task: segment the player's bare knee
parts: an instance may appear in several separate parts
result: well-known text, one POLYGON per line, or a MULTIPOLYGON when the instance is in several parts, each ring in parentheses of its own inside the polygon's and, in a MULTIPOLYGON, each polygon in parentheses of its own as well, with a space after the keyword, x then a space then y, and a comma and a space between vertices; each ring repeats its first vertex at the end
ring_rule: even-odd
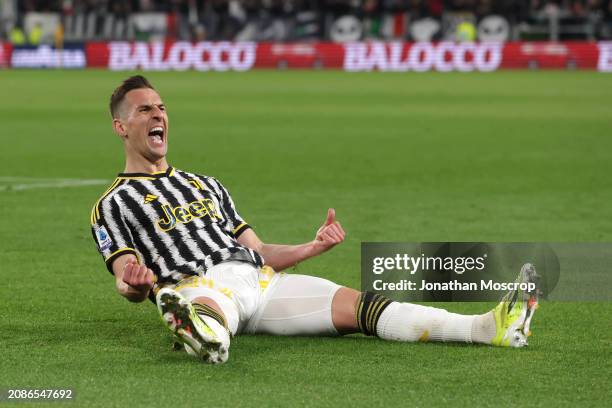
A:
POLYGON ((356 312, 361 292, 351 288, 343 287, 336 291, 332 301, 332 321, 337 331, 341 334, 347 334, 359 331, 356 316, 356 312))

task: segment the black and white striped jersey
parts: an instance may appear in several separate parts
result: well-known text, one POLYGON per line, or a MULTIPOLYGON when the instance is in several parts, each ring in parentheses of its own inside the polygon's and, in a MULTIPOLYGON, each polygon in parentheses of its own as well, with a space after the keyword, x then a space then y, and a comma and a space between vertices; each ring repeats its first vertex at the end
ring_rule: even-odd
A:
POLYGON ((262 267, 264 260, 258 253, 239 244, 236 238, 250 227, 239 215, 228 192, 222 184, 214 178, 185 172, 171 167, 164 172, 150 174, 144 173, 121 173, 92 209, 91 218, 93 236, 108 268, 112 272, 112 263, 120 255, 132 253, 138 257, 139 261, 151 269, 157 275, 157 285, 177 282, 189 276, 202 275, 211 267, 227 260, 240 260, 262 267))

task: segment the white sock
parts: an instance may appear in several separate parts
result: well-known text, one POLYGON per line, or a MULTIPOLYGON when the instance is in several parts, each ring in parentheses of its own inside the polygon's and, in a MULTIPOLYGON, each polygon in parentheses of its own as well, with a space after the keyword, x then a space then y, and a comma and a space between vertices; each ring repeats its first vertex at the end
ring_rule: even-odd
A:
MULTIPOLYGON (((489 315, 463 315, 449 312, 443 309, 407 303, 394 302, 385 309, 381 315, 376 328, 378 337, 388 340, 416 342, 417 341, 468 342, 484 342, 490 336, 490 323, 488 318, 483 317, 489 315)), ((495 324, 493 319, 493 333, 488 342, 492 339, 495 333, 495 324)))
POLYGON ((481 343, 486 344, 490 344, 495 336, 496 332, 495 318, 492 310, 484 314, 476 316, 472 329, 472 338, 473 342, 481 343))

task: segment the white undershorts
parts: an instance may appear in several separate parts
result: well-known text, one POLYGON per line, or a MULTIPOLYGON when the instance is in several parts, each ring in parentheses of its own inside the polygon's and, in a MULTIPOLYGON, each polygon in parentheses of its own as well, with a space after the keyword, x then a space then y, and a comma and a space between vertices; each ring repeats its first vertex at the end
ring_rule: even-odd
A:
POLYGON ((199 297, 211 298, 218 304, 225 316, 229 329, 234 335, 240 333, 258 333, 278 335, 339 335, 332 322, 331 308, 333 297, 340 286, 328 280, 312 276, 277 273, 268 267, 258 268, 248 263, 232 261, 220 264, 208 270, 205 277, 193 277, 180 281, 176 286, 176 290, 190 302, 199 297))

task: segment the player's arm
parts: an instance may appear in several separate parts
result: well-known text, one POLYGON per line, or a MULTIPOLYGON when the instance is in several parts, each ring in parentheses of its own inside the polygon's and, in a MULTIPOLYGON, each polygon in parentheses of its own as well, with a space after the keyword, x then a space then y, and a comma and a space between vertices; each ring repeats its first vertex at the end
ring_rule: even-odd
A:
POLYGON ((262 242, 252 229, 245 230, 238 238, 238 243, 254 250, 263 256, 267 264, 277 271, 285 269, 305 260, 321 254, 338 244, 344 241, 345 233, 340 224, 335 219, 335 210, 330 208, 328 211, 326 222, 318 229, 314 240, 303 244, 295 245, 290 245, 268 244, 262 242))
POLYGON ((135 255, 131 254, 127 254, 119 257, 113 261, 112 267, 116 280, 116 289, 119 294, 132 302, 141 302, 146 299, 155 281, 155 276, 153 272, 145 266, 139 264, 135 255))
POLYGON ((123 205, 119 202, 118 194, 112 193, 112 189, 121 185, 120 180, 116 180, 113 185, 97 203, 92 210, 91 217, 92 233, 100 253, 105 261, 107 268, 115 277, 115 284, 117 292, 122 296, 133 302, 141 302, 146 299, 155 281, 155 276, 151 270, 142 265, 139 265, 130 228, 122 211, 123 205))

